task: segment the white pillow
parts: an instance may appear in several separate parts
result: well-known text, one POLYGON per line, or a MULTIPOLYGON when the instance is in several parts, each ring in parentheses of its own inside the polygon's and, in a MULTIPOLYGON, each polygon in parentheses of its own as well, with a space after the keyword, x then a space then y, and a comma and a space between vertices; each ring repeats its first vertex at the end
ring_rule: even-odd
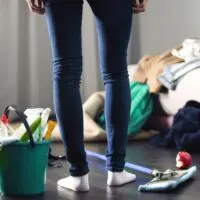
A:
POLYGON ((186 103, 186 102, 190 100, 194 100, 200 102, 200 68, 190 72, 182 78, 178 84, 176 90, 172 91, 171 90, 167 93, 169 94, 160 94, 159 97, 161 105, 166 113, 170 115, 175 115, 179 109, 183 107, 186 103))

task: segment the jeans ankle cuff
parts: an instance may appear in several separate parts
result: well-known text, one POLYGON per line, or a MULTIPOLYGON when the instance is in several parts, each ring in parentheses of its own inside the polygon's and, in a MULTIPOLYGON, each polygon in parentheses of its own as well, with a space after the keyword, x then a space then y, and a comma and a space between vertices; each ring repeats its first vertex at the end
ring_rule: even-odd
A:
POLYGON ((122 167, 118 168, 120 167, 107 167, 107 171, 116 172, 121 172, 125 169, 122 167))
POLYGON ((89 169, 86 169, 86 170, 79 172, 70 172, 70 175, 74 177, 78 177, 83 176, 89 173, 89 169))

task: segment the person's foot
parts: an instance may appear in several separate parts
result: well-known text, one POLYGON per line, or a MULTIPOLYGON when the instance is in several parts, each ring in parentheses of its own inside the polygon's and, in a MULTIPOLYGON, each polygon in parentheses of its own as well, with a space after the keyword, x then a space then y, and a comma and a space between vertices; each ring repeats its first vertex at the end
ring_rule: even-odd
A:
POLYGON ((59 180, 57 183, 58 186, 68 189, 78 192, 85 192, 89 191, 90 187, 89 186, 89 178, 87 173, 86 175, 78 177, 74 177, 70 176, 59 180))
POLYGON ((129 173, 125 171, 121 172, 114 172, 108 171, 108 174, 107 185, 112 186, 118 186, 126 184, 132 182, 136 179, 136 175, 134 174, 129 173))

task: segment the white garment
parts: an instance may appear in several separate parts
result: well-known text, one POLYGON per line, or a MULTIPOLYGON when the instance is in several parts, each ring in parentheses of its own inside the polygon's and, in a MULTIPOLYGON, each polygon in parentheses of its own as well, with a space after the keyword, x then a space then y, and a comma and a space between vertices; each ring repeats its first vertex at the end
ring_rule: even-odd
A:
POLYGON ((196 58, 200 58, 200 39, 198 38, 192 38, 190 39, 185 39, 182 44, 182 48, 180 50, 174 49, 172 51, 172 55, 173 55, 179 58, 183 59, 187 62, 192 60, 196 58))
POLYGON ((175 115, 178 111, 181 108, 185 105, 187 101, 192 100, 194 100, 200 102, 200 97, 199 93, 200 89, 200 68, 198 68, 188 73, 179 80, 175 90, 168 90, 168 93, 160 93, 159 96, 159 100, 164 111, 169 115, 175 115))
POLYGON ((7 127, 3 122, 0 126, 0 138, 2 136, 6 136, 4 137, 9 136, 9 131, 7 127))
POLYGON ((190 61, 186 62, 179 63, 170 65, 165 68, 163 73, 158 78, 158 79, 162 84, 164 86, 169 89, 175 90, 176 86, 182 77, 186 75, 188 73, 198 68, 200 68, 200 57, 195 59, 194 59, 190 61))
POLYGON ((17 142, 19 139, 18 138, 14 136, 10 136, 6 137, 1 136, 0 139, 0 148, 7 145, 17 142))

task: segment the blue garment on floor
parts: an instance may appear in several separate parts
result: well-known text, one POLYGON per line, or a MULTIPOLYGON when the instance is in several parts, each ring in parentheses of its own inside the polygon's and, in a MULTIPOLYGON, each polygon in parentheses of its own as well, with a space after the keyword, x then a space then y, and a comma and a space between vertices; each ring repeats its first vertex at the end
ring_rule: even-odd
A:
POLYGON ((200 103, 192 100, 187 102, 183 108, 179 109, 179 110, 175 116, 174 119, 171 129, 167 129, 161 133, 155 136, 151 139, 151 143, 160 146, 174 148, 178 149, 180 151, 185 150, 183 151, 194 152, 200 152, 200 103))

